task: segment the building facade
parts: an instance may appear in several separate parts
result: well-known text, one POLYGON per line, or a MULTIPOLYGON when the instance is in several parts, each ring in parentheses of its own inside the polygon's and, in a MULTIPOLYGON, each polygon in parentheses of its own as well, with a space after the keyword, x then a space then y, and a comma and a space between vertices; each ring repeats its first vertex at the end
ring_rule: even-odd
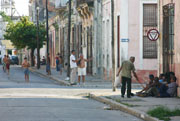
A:
MULTIPOLYGON (((178 0, 159 0, 159 22, 160 24, 159 29, 161 34, 161 38, 159 42, 159 73, 174 72, 177 77, 177 82, 180 87, 180 49, 180 47, 179 49, 180 41, 180 37, 179 33, 180 29, 180 1, 178 0)), ((180 88, 179 86, 178 89, 178 96, 180 96, 180 88)))
POLYGON ((130 56, 134 56, 136 58, 135 65, 137 73, 140 79, 140 81, 144 82, 144 81, 148 80, 148 78, 149 74, 153 74, 157 77, 158 63, 158 42, 154 42, 149 40, 147 36, 147 32, 151 29, 158 29, 158 1, 156 0, 115 0, 115 28, 114 26, 115 32, 115 42, 117 46, 116 47, 116 64, 119 68, 122 62, 123 61, 129 59, 130 56))

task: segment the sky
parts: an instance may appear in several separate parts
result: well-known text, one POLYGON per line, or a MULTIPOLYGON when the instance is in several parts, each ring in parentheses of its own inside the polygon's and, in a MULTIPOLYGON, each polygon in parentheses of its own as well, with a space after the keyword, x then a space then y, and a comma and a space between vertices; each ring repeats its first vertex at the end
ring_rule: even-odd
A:
POLYGON ((28 5, 29 1, 30 0, 13 0, 15 1, 15 5, 16 9, 21 16, 24 15, 26 16, 29 15, 28 11, 28 7, 29 3, 28 5))

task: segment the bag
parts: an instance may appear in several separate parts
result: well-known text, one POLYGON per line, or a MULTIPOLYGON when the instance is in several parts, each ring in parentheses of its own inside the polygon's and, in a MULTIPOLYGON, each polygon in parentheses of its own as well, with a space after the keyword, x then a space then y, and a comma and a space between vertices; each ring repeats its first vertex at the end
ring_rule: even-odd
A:
POLYGON ((121 86, 121 76, 118 76, 118 78, 117 76, 114 84, 114 87, 118 87, 121 86))

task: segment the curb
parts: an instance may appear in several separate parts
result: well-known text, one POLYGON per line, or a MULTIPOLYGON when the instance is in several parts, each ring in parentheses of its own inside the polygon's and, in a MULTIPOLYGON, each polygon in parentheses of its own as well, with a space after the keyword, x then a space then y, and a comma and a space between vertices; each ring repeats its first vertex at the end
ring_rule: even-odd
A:
POLYGON ((146 121, 159 121, 159 119, 152 117, 148 115, 143 112, 140 111, 129 107, 122 104, 116 102, 112 100, 102 97, 102 96, 100 97, 93 94, 89 94, 89 97, 95 100, 111 106, 113 109, 116 109, 132 115, 137 117, 138 118, 142 119, 146 121))
POLYGON ((31 72, 39 75, 50 79, 58 82, 62 85, 67 86, 71 86, 71 84, 63 80, 59 80, 59 79, 54 77, 43 74, 34 70, 35 69, 30 68, 29 69, 31 72))

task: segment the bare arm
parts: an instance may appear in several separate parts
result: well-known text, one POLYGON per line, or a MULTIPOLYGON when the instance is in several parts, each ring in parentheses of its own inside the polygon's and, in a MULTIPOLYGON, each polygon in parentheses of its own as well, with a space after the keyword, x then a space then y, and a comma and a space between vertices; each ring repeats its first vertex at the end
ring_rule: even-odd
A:
POLYGON ((94 59, 92 58, 88 58, 90 59, 83 59, 87 62, 88 62, 94 59))
POLYGON ((136 79, 141 85, 143 89, 144 88, 145 89, 147 87, 143 87, 145 86, 140 83, 142 82, 140 82, 138 77, 135 71, 133 71, 133 74, 136 79))
POLYGON ((122 69, 122 65, 119 69, 118 73, 117 74, 118 77, 122 69))
POLYGON ((80 59, 79 57, 77 60, 72 60, 72 61, 77 63, 80 59))

